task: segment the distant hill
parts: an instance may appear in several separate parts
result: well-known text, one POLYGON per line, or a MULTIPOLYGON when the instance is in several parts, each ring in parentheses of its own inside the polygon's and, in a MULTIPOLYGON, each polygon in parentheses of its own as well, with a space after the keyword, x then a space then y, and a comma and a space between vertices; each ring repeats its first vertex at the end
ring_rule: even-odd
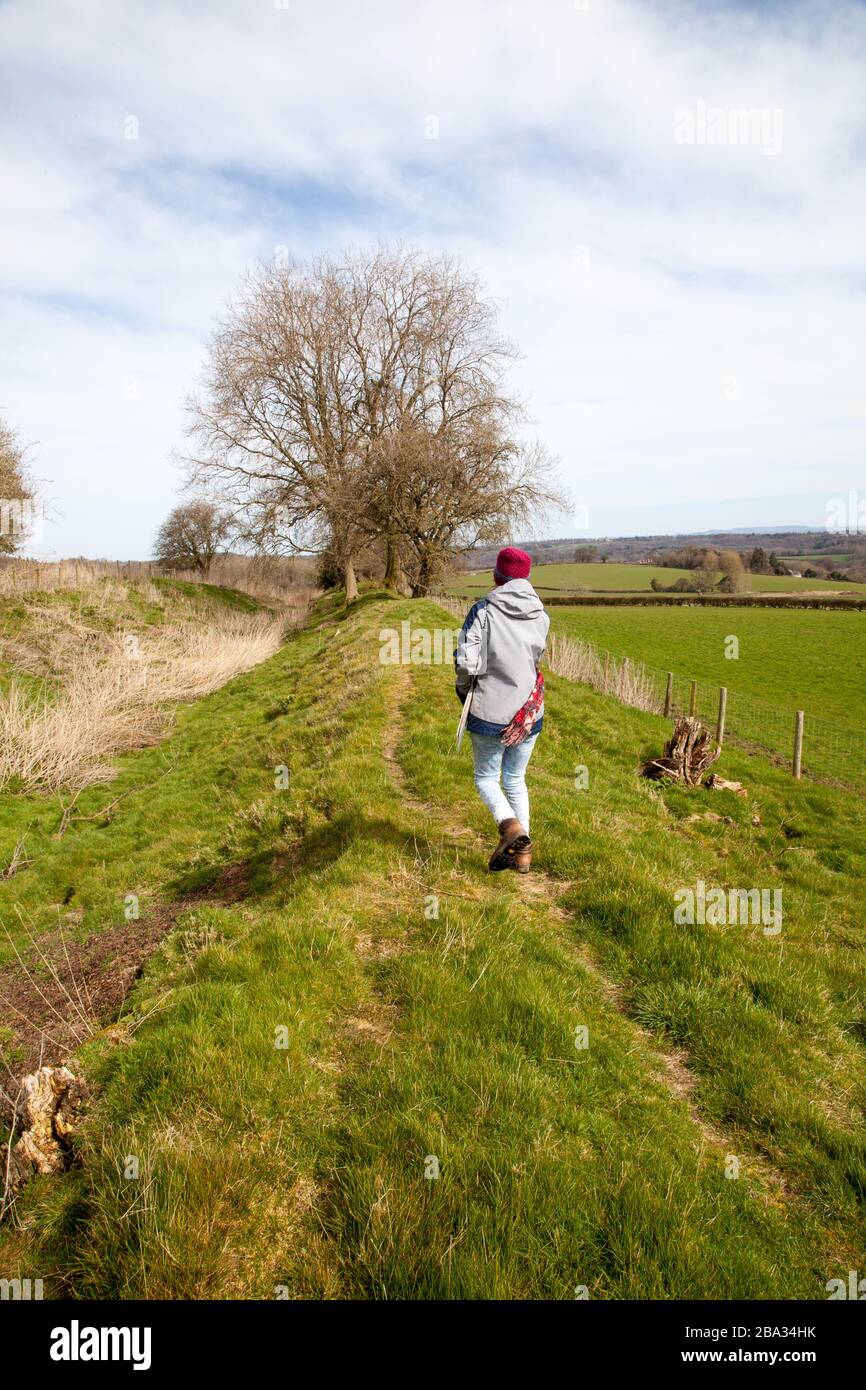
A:
MULTIPOLYGON (((821 556, 827 554, 827 564, 832 566, 840 561, 866 565, 866 536, 842 535, 822 529, 816 530, 798 526, 770 527, 759 530, 736 528, 716 532, 659 534, 647 536, 555 538, 516 542, 532 555, 536 563, 570 563, 585 560, 652 564, 667 552, 689 548, 734 549, 746 555, 756 548, 775 553, 783 559, 787 554, 805 562, 821 563, 821 556)), ((491 568, 498 550, 498 546, 484 546, 460 558, 458 568, 471 570, 491 568)))

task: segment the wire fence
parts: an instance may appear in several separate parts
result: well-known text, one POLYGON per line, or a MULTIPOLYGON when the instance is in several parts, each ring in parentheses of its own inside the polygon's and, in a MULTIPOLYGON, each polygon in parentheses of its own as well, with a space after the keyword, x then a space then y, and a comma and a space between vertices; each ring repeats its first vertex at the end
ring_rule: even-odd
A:
MULTIPOLYGON (((726 741, 789 768, 794 776, 860 789, 866 788, 866 727, 849 727, 810 712, 781 708, 755 696, 667 670, 598 647, 582 639, 551 633, 548 642, 547 664, 555 674, 587 684, 627 705, 674 719, 694 714, 722 743, 726 741)), ((452 596, 437 595, 437 600, 457 615, 463 615, 466 606, 452 596)))
POLYGON ((653 686, 658 711, 664 714, 669 676, 671 689, 668 716, 674 719, 692 713, 718 736, 746 749, 769 755, 773 761, 788 766, 794 774, 851 786, 863 786, 866 782, 866 730, 845 726, 810 712, 785 709, 743 692, 643 666, 645 677, 653 686))
POLYGON ((854 787, 866 787, 866 728, 849 727, 809 712, 781 708, 750 694, 689 677, 568 638, 552 636, 549 662, 554 672, 563 662, 565 644, 588 648, 587 683, 627 703, 674 719, 692 714, 714 733, 720 743, 727 741, 789 767, 794 775, 854 787))

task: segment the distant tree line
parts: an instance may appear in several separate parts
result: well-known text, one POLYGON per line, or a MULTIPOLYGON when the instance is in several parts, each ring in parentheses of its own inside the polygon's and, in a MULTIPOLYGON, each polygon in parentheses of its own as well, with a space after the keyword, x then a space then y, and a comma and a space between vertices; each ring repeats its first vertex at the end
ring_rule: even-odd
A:
MULTIPOLYGON (((768 550, 762 546, 755 546, 748 552, 739 552, 729 548, 718 552, 719 556, 738 555, 743 570, 755 574, 789 577, 796 573, 805 578, 827 579, 837 581, 855 581, 866 577, 866 549, 858 551, 856 536, 852 542, 852 562, 844 569, 827 561, 818 561, 815 556, 812 563, 802 568, 791 557, 781 556, 774 550, 768 550)), ((685 569, 706 574, 712 571, 714 551, 708 547, 688 545, 655 552, 649 557, 652 563, 660 567, 685 569)), ((670 587, 684 590, 701 587, 700 582, 685 581, 670 587)), ((733 572, 729 567, 723 576, 723 580, 733 572)), ((663 590, 665 586, 658 584, 658 588, 663 590)))

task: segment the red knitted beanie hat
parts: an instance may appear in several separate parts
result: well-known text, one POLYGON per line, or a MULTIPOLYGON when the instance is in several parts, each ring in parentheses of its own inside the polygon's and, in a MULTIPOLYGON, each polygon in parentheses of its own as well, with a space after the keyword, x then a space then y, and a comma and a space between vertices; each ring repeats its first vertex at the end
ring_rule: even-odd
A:
POLYGON ((511 579, 521 578, 525 579, 529 577, 532 563, 531 557, 525 552, 514 547, 509 546, 501 549, 497 557, 493 575, 499 582, 506 582, 511 579))

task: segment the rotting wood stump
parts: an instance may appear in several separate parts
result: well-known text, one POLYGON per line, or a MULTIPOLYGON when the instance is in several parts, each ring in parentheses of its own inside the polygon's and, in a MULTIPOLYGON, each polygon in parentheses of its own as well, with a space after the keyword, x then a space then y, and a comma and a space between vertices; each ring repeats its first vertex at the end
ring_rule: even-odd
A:
POLYGON ((40 1174, 53 1174, 63 1171, 70 1162, 72 1137, 77 1127, 88 1092, 87 1083, 64 1066, 45 1066, 22 1078, 19 1095, 22 1100, 23 1132, 13 1150, 11 1136, 8 1141, 2 1197, 2 1211, 6 1210, 10 1194, 23 1185, 34 1171, 40 1174))
POLYGON ((646 761, 639 770, 641 775, 652 779, 676 781, 691 787, 700 786, 707 771, 720 756, 721 748, 712 744, 710 733, 694 717, 681 717, 676 722, 673 733, 660 757, 646 761))

